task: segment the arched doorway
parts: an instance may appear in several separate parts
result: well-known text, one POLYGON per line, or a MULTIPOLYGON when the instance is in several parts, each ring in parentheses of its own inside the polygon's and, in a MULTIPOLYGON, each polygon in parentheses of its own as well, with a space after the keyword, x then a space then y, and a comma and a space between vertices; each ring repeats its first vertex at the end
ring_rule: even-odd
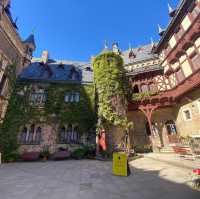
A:
POLYGON ((147 136, 149 136, 153 135, 155 137, 159 135, 159 131, 155 123, 153 121, 152 124, 152 128, 150 131, 150 127, 148 121, 146 124, 146 132, 147 136))
POLYGON ((173 120, 169 120, 165 123, 166 131, 167 129, 167 134, 169 142, 170 143, 178 143, 179 140, 178 139, 177 131, 175 122, 173 120))

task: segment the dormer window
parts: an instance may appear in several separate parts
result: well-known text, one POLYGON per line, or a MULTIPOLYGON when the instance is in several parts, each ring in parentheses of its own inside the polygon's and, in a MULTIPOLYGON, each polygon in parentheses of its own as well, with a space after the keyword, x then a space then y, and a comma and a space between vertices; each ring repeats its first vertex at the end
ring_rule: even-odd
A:
POLYGON ((64 69, 64 65, 61 61, 58 65, 59 68, 64 69))
POLYGON ((136 56, 132 50, 129 52, 129 59, 134 59, 136 56))
POLYGON ((74 69, 76 68, 72 68, 69 75, 69 79, 72 80, 79 80, 79 72, 74 69))
POLYGON ((88 66, 87 68, 86 66, 86 71, 92 71, 92 68, 88 66))

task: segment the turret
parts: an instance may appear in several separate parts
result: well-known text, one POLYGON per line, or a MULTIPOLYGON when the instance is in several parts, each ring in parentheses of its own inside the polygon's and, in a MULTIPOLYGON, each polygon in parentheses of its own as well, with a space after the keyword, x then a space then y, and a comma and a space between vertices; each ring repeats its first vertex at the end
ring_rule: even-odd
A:
POLYGON ((112 47, 112 51, 117 54, 120 54, 120 51, 119 46, 117 42, 116 42, 114 43, 113 43, 112 47))
POLYGON ((31 34, 24 42, 24 43, 27 47, 27 55, 28 53, 31 57, 34 50, 35 52, 36 46, 34 36, 34 34, 31 34))

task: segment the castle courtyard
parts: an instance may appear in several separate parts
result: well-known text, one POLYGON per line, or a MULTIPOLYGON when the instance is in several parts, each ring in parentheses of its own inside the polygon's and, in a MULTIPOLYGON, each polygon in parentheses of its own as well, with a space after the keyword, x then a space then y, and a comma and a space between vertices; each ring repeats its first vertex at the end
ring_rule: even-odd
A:
POLYGON ((131 175, 128 177, 118 177, 112 175, 112 162, 108 161, 106 162, 102 161, 84 160, 77 161, 73 160, 53 162, 19 163, 5 164, 0 166, 0 199, 36 199, 40 198, 47 199, 76 199, 80 198, 85 199, 109 199, 113 198, 118 199, 154 199, 158 198, 167 199, 175 199, 179 198, 184 199, 197 199, 200 197, 200 193, 190 188, 188 184, 191 178, 191 173, 192 169, 190 169, 195 162, 180 159, 178 163, 185 162, 184 166, 180 167, 180 165, 154 159, 153 157, 148 155, 147 157, 141 158, 130 162, 131 170, 131 175))

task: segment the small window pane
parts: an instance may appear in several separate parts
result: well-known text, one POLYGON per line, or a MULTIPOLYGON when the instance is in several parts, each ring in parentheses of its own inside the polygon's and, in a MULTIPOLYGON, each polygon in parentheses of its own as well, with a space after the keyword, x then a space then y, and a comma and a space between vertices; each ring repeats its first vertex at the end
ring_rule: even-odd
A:
POLYGON ((42 136, 42 131, 41 127, 38 127, 36 131, 35 142, 36 144, 40 144, 42 136))
POLYGON ((20 138, 20 143, 22 144, 26 144, 26 140, 27 134, 28 131, 26 127, 24 127, 21 133, 20 138))
POLYGON ((186 120, 190 120, 191 118, 191 114, 189 110, 185 110, 184 113, 185 118, 186 120))

